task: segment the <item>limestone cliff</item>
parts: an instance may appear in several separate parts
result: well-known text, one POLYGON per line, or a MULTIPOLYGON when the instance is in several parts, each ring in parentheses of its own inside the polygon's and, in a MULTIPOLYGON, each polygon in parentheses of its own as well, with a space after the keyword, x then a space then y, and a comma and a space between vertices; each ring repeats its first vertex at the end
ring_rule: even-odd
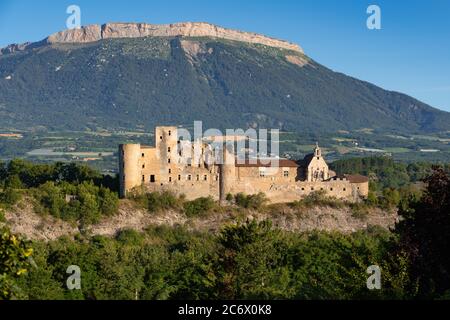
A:
MULTIPOLYGON (((207 23, 183 22, 184 23, 164 24, 128 23, 109 23, 101 25, 91 25, 83 27, 79 29, 66 30, 53 34, 39 43, 39 45, 65 43, 86 43, 98 41, 103 39, 120 38, 161 37, 208 37, 224 39, 263 45, 290 50, 303 53, 303 50, 296 44, 285 41, 272 38, 259 34, 228 29, 207 23)), ((34 44, 26 43, 20 45, 14 44, 0 50, 0 54, 5 54, 25 50, 34 44)))

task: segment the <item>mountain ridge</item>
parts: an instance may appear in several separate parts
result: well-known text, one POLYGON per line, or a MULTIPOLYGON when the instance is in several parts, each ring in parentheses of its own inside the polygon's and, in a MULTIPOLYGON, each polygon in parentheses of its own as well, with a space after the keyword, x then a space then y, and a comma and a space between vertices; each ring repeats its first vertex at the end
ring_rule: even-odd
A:
POLYGON ((131 23, 107 23, 100 25, 96 24, 84 26, 78 29, 69 29, 55 33, 40 41, 33 43, 29 42, 22 44, 12 44, 0 50, 0 54, 11 53, 17 51, 22 51, 32 47, 62 43, 87 43, 94 42, 106 39, 119 38, 165 37, 175 37, 179 36, 190 37, 208 37, 266 45, 272 47, 290 50, 303 53, 303 49, 297 44, 256 33, 248 32, 225 28, 212 24, 204 22, 179 22, 181 23, 165 24, 131 23))
MULTIPOLYGON (((101 128, 121 129, 144 128, 151 131, 155 125, 191 124, 195 120, 203 120, 206 127, 217 128, 255 127, 277 128, 288 131, 331 132, 369 128, 380 131, 406 133, 443 132, 450 129, 450 113, 432 107, 404 94, 385 90, 370 83, 328 69, 299 51, 264 45, 258 42, 248 42, 207 36, 203 33, 193 33, 199 36, 163 36, 123 37, 111 31, 114 36, 96 41, 74 42, 74 38, 66 39, 64 35, 51 38, 53 42, 37 43, 17 47, 9 54, 0 55, 0 127, 23 129, 42 126, 52 129, 79 130, 101 128)), ((137 30, 132 30, 127 35, 133 35, 137 30)))

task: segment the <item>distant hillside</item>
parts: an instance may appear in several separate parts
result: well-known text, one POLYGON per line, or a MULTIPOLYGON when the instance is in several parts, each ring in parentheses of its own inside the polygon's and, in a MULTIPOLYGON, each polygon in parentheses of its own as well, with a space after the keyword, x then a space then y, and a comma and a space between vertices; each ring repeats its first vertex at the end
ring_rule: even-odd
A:
MULTIPOLYGON (((240 33, 232 34, 234 38, 180 36, 177 32, 172 36, 161 36, 127 37, 110 31, 110 37, 103 37, 105 28, 100 28, 100 35, 91 35, 93 40, 76 43, 78 35, 56 34, 41 43, 11 46, 1 51, 0 58, 0 129, 28 129, 39 126, 60 130, 82 130, 88 128, 132 129, 143 128, 149 130, 157 124, 191 124, 195 120, 203 120, 205 126, 220 128, 253 127, 268 127, 300 132, 311 130, 322 132, 368 128, 395 132, 416 133, 446 131, 450 129, 450 114, 436 109, 404 94, 387 91, 368 83, 330 70, 307 57, 299 47, 260 36, 244 33, 246 42, 239 41, 240 33), (251 44, 247 39, 257 39, 251 44)), ((155 34, 142 27, 136 27, 140 35, 155 34)), ((224 32, 211 28, 219 36, 224 32)))

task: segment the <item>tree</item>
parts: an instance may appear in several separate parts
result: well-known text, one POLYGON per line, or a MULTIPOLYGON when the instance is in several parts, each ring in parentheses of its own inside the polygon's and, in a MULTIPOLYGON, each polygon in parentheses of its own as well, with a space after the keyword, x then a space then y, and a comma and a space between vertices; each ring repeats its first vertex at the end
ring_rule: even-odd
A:
POLYGON ((433 167, 433 173, 423 181, 428 185, 421 199, 414 201, 406 208, 400 208, 399 214, 404 219, 399 222, 396 229, 400 236, 401 248, 407 252, 411 258, 413 277, 418 280, 419 288, 419 296, 428 297, 438 295, 443 295, 450 287, 450 256, 447 251, 450 245, 450 180, 448 175, 441 167, 433 167))
POLYGON ((7 229, 5 228, 0 229, 0 299, 13 299, 17 294, 17 290, 14 285, 16 279, 27 272, 30 264, 28 259, 31 255, 33 251, 24 240, 14 235, 7 229))

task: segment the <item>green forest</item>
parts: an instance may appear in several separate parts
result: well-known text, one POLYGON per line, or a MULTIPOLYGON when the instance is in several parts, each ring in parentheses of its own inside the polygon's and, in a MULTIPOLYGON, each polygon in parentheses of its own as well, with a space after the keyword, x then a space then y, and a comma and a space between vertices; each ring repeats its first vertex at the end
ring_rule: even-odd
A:
MULTIPOLYGON (((12 233, 4 223, 0 230, 0 298, 7 299, 233 299, 450 299, 450 258, 447 253, 450 240, 450 189, 449 166, 424 163, 405 164, 385 158, 363 158, 337 161, 330 166, 337 172, 368 174, 371 182, 369 199, 358 206, 397 206, 401 219, 393 231, 372 227, 349 234, 334 232, 317 232, 295 233, 277 229, 268 221, 248 221, 226 226, 216 233, 193 231, 185 226, 150 226, 141 233, 127 228, 112 237, 94 236, 81 232, 73 238, 64 237, 51 241, 30 241, 12 233), (366 271, 372 264, 381 268, 381 289, 369 290, 366 283, 369 275, 366 271), (69 290, 66 284, 69 274, 66 269, 72 265, 79 266, 81 271, 81 289, 69 290)), ((87 167, 68 163, 35 164, 21 160, 14 160, 0 165, 0 220, 4 220, 4 212, 25 197, 31 198, 38 212, 81 225, 95 223, 100 217, 116 214, 118 203, 116 178, 101 174, 87 167), (65 200, 66 195, 73 197, 69 202, 65 200)), ((187 215, 204 214, 218 205, 211 198, 201 198, 190 202, 170 194, 153 194, 134 195, 131 200, 152 212, 177 207, 187 215)), ((239 194, 229 195, 228 200, 243 208, 263 209, 267 206, 263 194, 251 196, 239 194)), ((318 204, 324 201, 339 201, 316 195, 300 202, 318 204)))

